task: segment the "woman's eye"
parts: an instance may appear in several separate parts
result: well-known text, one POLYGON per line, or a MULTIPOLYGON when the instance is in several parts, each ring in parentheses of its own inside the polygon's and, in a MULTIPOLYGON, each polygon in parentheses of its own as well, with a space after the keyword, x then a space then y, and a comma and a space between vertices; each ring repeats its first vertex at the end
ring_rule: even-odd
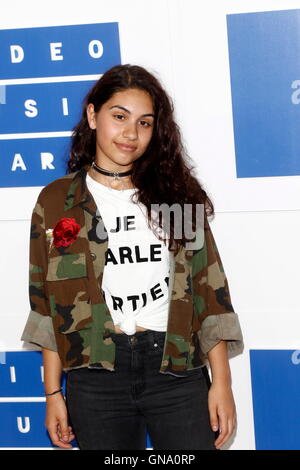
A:
POLYGON ((119 120, 123 120, 121 119, 125 117, 124 116, 119 114, 117 114, 113 116, 119 120))
POLYGON ((143 127, 151 127, 151 124, 149 122, 145 121, 140 121, 143 127))

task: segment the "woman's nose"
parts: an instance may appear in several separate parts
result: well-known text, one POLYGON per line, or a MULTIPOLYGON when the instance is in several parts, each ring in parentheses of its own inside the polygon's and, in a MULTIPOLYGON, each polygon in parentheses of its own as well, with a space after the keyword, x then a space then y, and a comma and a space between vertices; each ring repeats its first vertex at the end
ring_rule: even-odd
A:
POLYGON ((123 136, 128 138, 132 140, 137 138, 137 132, 136 125, 133 123, 128 123, 124 129, 123 132, 123 136))

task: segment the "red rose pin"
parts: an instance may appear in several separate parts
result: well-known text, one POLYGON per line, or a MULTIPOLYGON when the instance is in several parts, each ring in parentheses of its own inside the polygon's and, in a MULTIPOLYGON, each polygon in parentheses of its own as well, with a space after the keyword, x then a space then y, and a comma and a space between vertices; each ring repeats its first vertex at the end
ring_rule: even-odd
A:
POLYGON ((55 247, 68 246, 73 243, 76 239, 81 228, 74 218, 61 218, 54 227, 52 235, 53 235, 53 243, 55 247))

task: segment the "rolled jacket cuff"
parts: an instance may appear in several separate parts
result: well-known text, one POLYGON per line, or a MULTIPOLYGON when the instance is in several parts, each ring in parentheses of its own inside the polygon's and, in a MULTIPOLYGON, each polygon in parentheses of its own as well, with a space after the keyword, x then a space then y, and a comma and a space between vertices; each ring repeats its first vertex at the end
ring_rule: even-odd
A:
POLYGON ((25 344, 23 345, 27 347, 29 346, 35 350, 40 350, 41 347, 52 350, 58 352, 53 326, 52 317, 39 314, 38 312, 31 310, 29 314, 28 319, 20 339, 26 343, 30 343, 29 345, 25 344))
POLYGON ((229 357, 235 356, 243 351, 244 347, 243 338, 238 316, 235 312, 225 313, 226 314, 209 315, 204 319, 201 325, 201 328, 198 334, 199 337, 200 347, 203 353, 207 356, 207 353, 217 344, 222 340, 227 341, 227 348, 229 357))

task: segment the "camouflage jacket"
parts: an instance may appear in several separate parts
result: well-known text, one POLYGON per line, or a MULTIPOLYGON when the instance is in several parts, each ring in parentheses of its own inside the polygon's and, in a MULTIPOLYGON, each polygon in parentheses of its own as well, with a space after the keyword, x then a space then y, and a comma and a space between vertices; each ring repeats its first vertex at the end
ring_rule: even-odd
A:
MULTIPOLYGON (((109 335, 114 329, 112 317, 105 302, 101 286, 108 240, 98 238, 97 223, 103 223, 95 202, 87 187, 85 179, 89 166, 85 165, 82 169, 54 180, 41 190, 32 213, 30 243, 29 288, 30 312, 20 340, 33 344, 32 349, 47 348, 58 352, 63 371, 83 367, 114 370, 115 358, 115 344, 109 335), (48 229, 53 229, 60 218, 74 218, 81 228, 76 240, 67 247, 50 247, 46 234, 48 229)), ((172 268, 170 273, 169 290, 170 294, 168 322, 160 372, 184 376, 188 370, 203 366, 207 361, 207 352, 221 340, 227 340, 229 357, 243 350, 243 339, 238 317, 232 307, 227 280, 211 230, 205 215, 204 245, 200 250, 189 250, 182 248, 176 256, 170 256, 172 268)))

